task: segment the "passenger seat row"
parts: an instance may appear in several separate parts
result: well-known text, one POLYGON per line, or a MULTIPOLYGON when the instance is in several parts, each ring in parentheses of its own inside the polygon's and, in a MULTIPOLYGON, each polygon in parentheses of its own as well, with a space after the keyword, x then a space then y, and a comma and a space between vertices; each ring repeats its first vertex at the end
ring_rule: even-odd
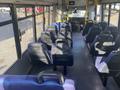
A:
POLYGON ((73 65, 73 61, 72 46, 72 33, 69 23, 60 24, 63 26, 58 26, 56 25, 60 25, 59 24, 55 24, 55 23, 53 24, 47 28, 47 30, 42 33, 40 38, 38 42, 34 43, 30 43, 28 46, 28 50, 31 60, 31 61, 34 65, 35 62, 39 62, 41 61, 45 63, 45 64, 52 65, 54 70, 58 69, 57 68, 57 66, 63 66, 64 68, 64 74, 68 73, 67 72, 67 66, 71 66, 73 65), (60 31, 58 28, 56 27, 60 27, 60 31))
POLYGON ((75 88, 74 81, 70 79, 64 79, 62 75, 60 73, 50 72, 46 71, 48 72, 43 72, 39 73, 38 77, 37 75, 14 75, 4 76, 0 76, 0 90, 75 90, 75 88))
MULTIPOLYGON (((44 32, 42 33, 40 38, 39 41, 34 43, 30 43, 28 46, 28 50, 27 50, 29 54, 31 63, 37 65, 40 63, 38 62, 42 62, 47 65, 52 65, 54 70, 55 70, 56 66, 64 66, 64 74, 66 74, 67 70, 67 66, 72 66, 73 64, 73 56, 71 51, 72 47, 72 33, 71 28, 68 23, 64 24, 66 23, 55 23, 48 27, 48 29, 44 32), (62 26, 57 26, 60 25, 62 26)), ((64 78, 64 77, 61 73, 51 70, 48 70, 41 72, 37 75, 8 75, 0 76, 0 90, 75 90, 75 84, 73 80, 71 79, 64 78)))
POLYGON ((107 79, 110 76, 115 77, 113 78, 118 80, 116 80, 118 85, 120 86, 120 81, 119 81, 120 76, 119 72, 120 74, 120 31, 118 31, 117 27, 113 26, 108 26, 106 22, 102 22, 98 23, 88 22, 85 27, 83 31, 83 35, 85 38, 85 40, 89 48, 90 52, 90 53, 92 56, 94 60, 95 66, 97 70, 99 73, 104 85, 106 85, 107 79))

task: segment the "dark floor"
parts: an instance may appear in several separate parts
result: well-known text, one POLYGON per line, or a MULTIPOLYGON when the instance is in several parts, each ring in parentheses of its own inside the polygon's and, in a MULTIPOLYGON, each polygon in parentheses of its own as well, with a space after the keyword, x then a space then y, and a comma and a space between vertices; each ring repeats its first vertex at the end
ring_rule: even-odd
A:
POLYGON ((76 90, 105 90, 105 88, 103 86, 98 74, 95 69, 94 65, 93 64, 92 58, 90 57, 88 49, 82 36, 81 33, 75 32, 77 33, 73 33, 73 46, 74 62, 74 66, 68 69, 68 73, 67 77, 71 78, 71 79, 75 80, 76 90))

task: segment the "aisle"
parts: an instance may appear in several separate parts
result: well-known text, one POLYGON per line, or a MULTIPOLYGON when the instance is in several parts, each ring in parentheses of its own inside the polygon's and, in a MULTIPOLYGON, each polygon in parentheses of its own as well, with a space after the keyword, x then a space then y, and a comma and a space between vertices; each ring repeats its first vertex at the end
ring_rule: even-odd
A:
POLYGON ((74 66, 68 69, 68 73, 67 77, 74 79, 75 81, 76 86, 76 90, 105 90, 99 77, 99 76, 96 71, 91 58, 89 54, 89 52, 84 40, 81 34, 82 33, 75 32, 77 33, 73 33, 73 46, 74 62, 74 66))

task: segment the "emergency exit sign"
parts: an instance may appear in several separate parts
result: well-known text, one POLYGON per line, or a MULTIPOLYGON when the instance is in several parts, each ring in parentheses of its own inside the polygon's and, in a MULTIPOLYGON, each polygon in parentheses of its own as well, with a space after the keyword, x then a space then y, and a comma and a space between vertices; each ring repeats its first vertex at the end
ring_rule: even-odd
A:
POLYGON ((75 1, 69 1, 69 5, 75 5, 75 1))

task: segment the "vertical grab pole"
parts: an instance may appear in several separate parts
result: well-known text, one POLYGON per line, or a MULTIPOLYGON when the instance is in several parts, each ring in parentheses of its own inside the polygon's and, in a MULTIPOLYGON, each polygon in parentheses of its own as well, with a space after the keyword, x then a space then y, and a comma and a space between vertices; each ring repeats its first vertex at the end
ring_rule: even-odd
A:
POLYGON ((45 31, 45 7, 43 5, 43 31, 45 31))
POLYGON ((86 9, 85 18, 85 25, 87 22, 89 13, 88 10, 88 0, 85 0, 86 9))
POLYGON ((109 4, 109 9, 108 20, 108 27, 110 25, 110 21, 111 13, 111 4, 109 4))
POLYGON ((104 20, 104 5, 102 3, 101 8, 101 22, 105 21, 104 20))
POLYGON ((119 11, 119 16, 118 25, 118 29, 120 32, 120 9, 119 11))
POLYGON ((27 8, 25 8, 25 17, 27 17, 27 8))
POLYGON ((36 16, 35 11, 35 7, 36 6, 32 7, 32 11, 33 19, 33 31, 34 33, 33 34, 35 42, 37 42, 37 36, 36 23, 36 16))
POLYGON ((96 22, 97 18, 97 10, 98 0, 94 0, 95 4, 95 15, 94 19, 96 22))
POLYGON ((13 28, 15 40, 16 47, 17 55, 18 59, 21 59, 22 53, 21 49, 20 38, 19 39, 20 32, 18 28, 18 21, 17 16, 16 5, 12 4, 10 8, 11 9, 11 13, 13 24, 13 28))
POLYGON ((51 17, 50 7, 49 5, 48 10, 48 27, 50 24, 51 20, 50 17, 51 19, 50 15, 51 17))
POLYGON ((95 5, 95 17, 94 19, 96 22, 97 18, 97 5, 95 5))

